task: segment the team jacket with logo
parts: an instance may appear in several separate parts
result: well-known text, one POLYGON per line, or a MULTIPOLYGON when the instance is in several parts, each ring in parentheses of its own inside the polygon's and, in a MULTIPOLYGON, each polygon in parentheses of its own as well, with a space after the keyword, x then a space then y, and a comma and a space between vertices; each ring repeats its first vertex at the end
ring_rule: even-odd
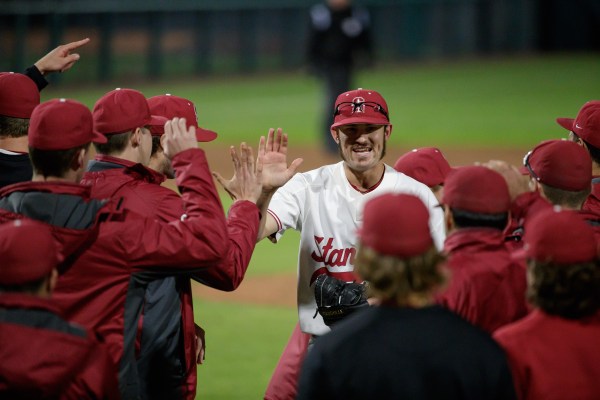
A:
MULTIPOLYGON (((259 221, 259 210, 255 204, 247 201, 240 201, 234 206, 236 211, 228 216, 227 222, 230 250, 223 262, 209 269, 176 277, 168 277, 150 282, 146 290, 137 366, 140 376, 141 398, 194 398, 196 392, 195 329, 190 278, 219 290, 230 291, 236 289, 242 281, 255 246, 259 221)), ((123 198, 123 205, 145 216, 152 217, 164 222, 179 220, 186 212, 182 198, 174 191, 160 185, 166 177, 153 170, 126 160, 98 154, 95 160, 91 162, 81 184, 92 186, 92 196, 98 198, 123 198)))
MULTIPOLYGON (((119 207, 120 199, 106 203, 92 198, 89 187, 65 183, 35 182, 12 185, 0 192, 0 220, 25 216, 50 224, 59 241, 67 242, 75 234, 85 235, 90 230, 97 230, 97 238, 92 244, 59 279, 53 298, 68 320, 81 324, 103 336, 110 348, 113 359, 119 366, 119 386, 123 398, 137 398, 139 392, 134 350, 137 326, 147 284, 155 279, 198 271, 218 265, 230 250, 224 213, 202 149, 190 149, 176 155, 172 161, 177 174, 177 180, 185 206, 187 218, 167 224, 161 223, 152 218, 143 218, 131 210, 119 207)), ((229 214, 235 214, 239 209, 234 205, 229 214)))
POLYGON ((500 329, 494 333, 494 338, 504 349, 508 358, 519 399, 527 400, 598 399, 600 392, 600 369, 597 364, 600 357, 600 314, 580 320, 571 320, 547 314, 540 310, 535 310, 526 317, 521 320, 500 329))
POLYGON ((583 205, 583 210, 591 212, 600 215, 600 177, 594 177, 592 180, 592 191, 583 205))
POLYGON ((60 315, 58 308, 46 299, 23 294, 1 293, 0 298, 0 364, 0 399, 119 399, 119 394, 115 366, 109 355, 107 347, 85 330, 64 320, 60 315))
POLYGON ((372 198, 388 192, 406 193, 414 195, 423 200, 430 213, 430 227, 436 246, 441 249, 444 238, 443 218, 433 208, 438 204, 433 194, 428 187, 386 165, 383 178, 379 185, 368 193, 362 193, 353 188, 345 176, 343 161, 304 173, 298 173, 275 193, 269 207, 269 212, 278 223, 278 238, 286 230, 291 228, 301 232, 298 266, 299 281, 298 292, 299 319, 302 331, 315 335, 321 335, 329 331, 319 314, 315 318, 316 304, 311 285, 318 275, 325 273, 347 281, 352 281, 357 279, 353 271, 357 245, 356 232, 362 222, 362 209, 365 202, 372 198))
POLYGON ((526 284, 525 266, 512 260, 509 251, 504 242, 503 233, 499 230, 488 228, 462 228, 452 233, 446 238, 445 251, 448 257, 447 265, 451 275, 447 289, 437 297, 437 302, 455 312, 473 324, 491 333, 498 328, 525 316, 528 310, 525 298, 526 284))

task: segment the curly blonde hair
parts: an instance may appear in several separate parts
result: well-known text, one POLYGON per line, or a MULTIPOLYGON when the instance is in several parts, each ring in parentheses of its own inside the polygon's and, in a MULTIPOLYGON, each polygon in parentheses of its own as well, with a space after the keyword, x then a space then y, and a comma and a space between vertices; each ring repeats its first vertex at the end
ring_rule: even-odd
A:
POLYGON ((426 295, 439 286, 445 283, 446 277, 439 268, 440 263, 444 261, 445 257, 439 253, 434 245, 421 255, 403 259, 392 256, 383 255, 372 249, 361 245, 358 250, 355 265, 358 274, 365 280, 369 282, 368 295, 386 302, 390 301, 405 306, 410 295, 426 295))

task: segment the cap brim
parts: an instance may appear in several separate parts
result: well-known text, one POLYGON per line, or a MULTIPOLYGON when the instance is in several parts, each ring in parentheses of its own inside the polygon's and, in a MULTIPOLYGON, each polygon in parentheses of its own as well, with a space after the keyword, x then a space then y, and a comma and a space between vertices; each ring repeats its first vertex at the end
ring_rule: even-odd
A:
POLYGON ((196 138, 198 142, 209 142, 215 140, 218 136, 216 132, 202 128, 198 127, 196 129, 196 138))
POLYGON ((573 126, 574 120, 573 118, 556 118, 556 121, 559 125, 568 130, 571 131, 573 126))
POLYGON ((332 124, 331 128, 334 128, 345 125, 367 124, 378 125, 391 125, 390 121, 386 120, 382 114, 382 118, 377 118, 373 117, 371 118, 363 116, 354 117, 346 118, 336 123, 332 124))
POLYGON ((100 144, 104 144, 108 142, 108 137, 94 130, 93 133, 92 140, 90 140, 94 143, 100 144))
POLYGON ((530 173, 527 167, 525 166, 520 166, 518 169, 519 173, 522 175, 530 175, 530 173))

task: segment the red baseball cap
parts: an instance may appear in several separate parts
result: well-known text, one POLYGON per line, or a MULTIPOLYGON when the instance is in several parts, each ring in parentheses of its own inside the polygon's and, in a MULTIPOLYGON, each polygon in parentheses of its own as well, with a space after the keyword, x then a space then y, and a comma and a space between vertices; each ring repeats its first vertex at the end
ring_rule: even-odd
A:
POLYGON ((581 191, 591 187, 592 175, 592 161, 587 151, 581 146, 574 142, 565 140, 548 140, 539 144, 530 152, 524 157, 524 165, 533 178, 542 183, 555 188, 568 191, 581 191))
POLYGON ((536 214, 525 223, 524 246, 522 250, 515 253, 515 256, 523 256, 527 258, 543 262, 552 262, 560 264, 568 264, 588 262, 598 258, 598 249, 594 234, 593 228, 586 223, 583 217, 574 211, 564 210, 559 207, 551 207, 536 214))
POLYGON ((420 199, 412 195, 388 193, 369 200, 364 206, 362 227, 358 231, 358 236, 362 244, 376 251, 381 254, 404 258, 416 256, 422 254, 430 248, 433 244, 429 226, 429 213, 426 207, 420 199))
MULTIPOLYGON (((192 125, 196 130, 196 137, 198 142, 210 142, 217 138, 217 133, 213 131, 199 127, 197 121, 197 113, 196 108, 190 100, 169 94, 153 96, 147 100, 150 108, 151 113, 157 115, 171 119, 176 117, 185 118, 189 128, 192 125)), ((164 123, 162 127, 158 126, 154 126, 151 130, 155 136, 164 134, 164 123)))
POLYGON ((400 157, 394 165, 394 169, 405 174, 422 183, 430 187, 443 184, 447 175, 451 170, 450 165, 440 150, 434 147, 424 147, 411 150, 400 157))
POLYGON ((32 111, 40 102, 40 94, 38 88, 32 80, 23 74, 10 72, 2 72, 0 75, 0 115, 9 117, 26 119, 30 118, 32 111))
POLYGON ((600 148, 600 100, 592 100, 583 105, 575 119, 571 118, 557 118, 556 120, 559 125, 568 130, 573 132, 582 139, 592 145, 592 146, 600 148))
POLYGON ((104 135, 108 135, 128 132, 140 127, 160 124, 160 120, 155 116, 151 115, 147 100, 141 92, 131 89, 125 89, 117 88, 101 97, 94 105, 93 112, 94 131, 104 135))
POLYGON ((511 200, 508 187, 504 178, 498 173, 488 168, 481 166, 466 166, 457 168, 450 171, 445 181, 442 203, 452 208, 474 213, 487 214, 498 214, 507 212, 511 204, 511 200))
POLYGON ((63 260, 58 242, 54 239, 48 226, 40 222, 29 220, 14 220, 0 225, 0 257, 2 261, 0 265, 0 285, 20 285, 34 282, 48 276, 53 269, 63 260))
POLYGON ((335 128, 342 125, 361 124, 390 125, 388 107, 383 97, 376 91, 359 88, 359 89, 346 92, 339 95, 336 100, 334 108, 334 122, 330 128, 335 128))
POLYGON ((40 104, 34 110, 31 116, 28 134, 28 138, 29 146, 42 150, 66 150, 92 142, 97 143, 107 143, 107 137, 93 131, 92 115, 89 109, 83 104, 74 100, 60 98, 62 99, 53 99, 40 104))

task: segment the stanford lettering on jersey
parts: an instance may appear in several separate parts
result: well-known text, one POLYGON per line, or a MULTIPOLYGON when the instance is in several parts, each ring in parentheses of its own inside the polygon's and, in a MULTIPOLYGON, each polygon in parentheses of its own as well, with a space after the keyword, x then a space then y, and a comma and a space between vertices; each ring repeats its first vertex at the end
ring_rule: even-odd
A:
POLYGON ((325 266, 336 267, 343 267, 349 265, 347 264, 353 265, 356 252, 356 248, 352 248, 333 249, 333 242, 334 238, 328 238, 326 244, 321 247, 325 237, 314 236, 315 243, 320 254, 317 254, 314 250, 311 254, 311 256, 314 261, 324 263, 325 266))

